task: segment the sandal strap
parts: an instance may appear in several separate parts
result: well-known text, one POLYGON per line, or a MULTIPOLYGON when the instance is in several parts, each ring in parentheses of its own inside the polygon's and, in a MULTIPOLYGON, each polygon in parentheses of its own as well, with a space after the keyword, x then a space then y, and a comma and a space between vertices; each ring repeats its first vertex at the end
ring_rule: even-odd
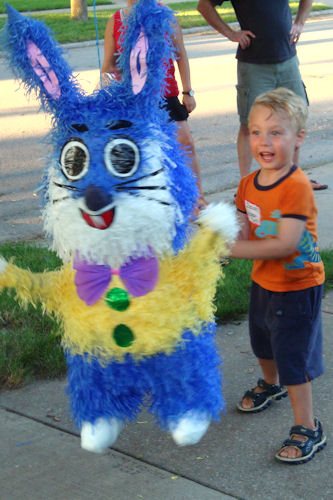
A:
POLYGON ((261 393, 254 392, 254 390, 247 390, 244 394, 242 399, 246 398, 250 398, 254 400, 261 399, 262 395, 263 396, 264 394, 265 400, 267 396, 266 394, 261 392, 261 393))
POLYGON ((281 386, 278 384, 271 384, 267 383, 264 379, 260 378, 259 378, 257 382, 257 386, 264 390, 268 395, 272 395, 276 393, 279 388, 280 390, 281 386))
POLYGON ((250 398, 253 402, 253 408, 255 408, 258 406, 259 406, 267 400, 267 392, 257 393, 252 390, 249 390, 245 392, 242 399, 246 398, 250 398))
POLYGON ((284 441, 280 451, 285 447, 290 446, 290 447, 294 447, 300 450, 301 452, 301 457, 307 456, 308 455, 312 453, 315 444, 313 440, 312 439, 308 439, 305 441, 301 441, 290 439, 288 439, 284 441))
POLYGON ((304 448, 307 442, 308 441, 301 441, 294 439, 287 439, 283 441, 283 443, 282 447, 289 446, 293 446, 301 449, 304 448))
POLYGON ((309 429, 301 425, 296 425, 298 426, 293 426, 290 430, 289 435, 291 436, 295 434, 296 435, 302 435, 313 440, 314 440, 318 439, 320 431, 318 426, 316 430, 309 429))

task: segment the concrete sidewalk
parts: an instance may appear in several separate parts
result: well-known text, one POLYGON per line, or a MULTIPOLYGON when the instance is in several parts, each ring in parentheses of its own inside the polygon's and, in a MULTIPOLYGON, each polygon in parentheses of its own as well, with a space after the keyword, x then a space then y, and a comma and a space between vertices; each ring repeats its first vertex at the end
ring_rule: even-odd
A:
POLYGON ((169 435, 160 431, 147 413, 140 414, 137 423, 126 426, 108 455, 100 456, 81 450, 78 436, 69 417, 67 398, 64 393, 66 382, 62 380, 37 382, 19 390, 2 392, 0 398, 0 427, 1 431, 0 470, 1 498, 5 500, 21 500, 26 498, 58 500, 104 500, 108 498, 115 500, 143 499, 148 500, 209 500, 233 498, 251 500, 331 500, 333 496, 333 483, 331 469, 333 457, 332 436, 333 402, 332 398, 333 370, 330 355, 333 349, 333 292, 324 299, 322 307, 325 337, 326 374, 313 382, 315 412, 323 423, 328 439, 328 446, 306 465, 292 466, 276 463, 274 454, 288 434, 292 421, 291 405, 288 399, 273 403, 269 409, 256 415, 237 414, 236 405, 244 390, 254 386, 259 374, 259 368, 250 348, 246 322, 221 325, 218 334, 218 344, 224 356, 224 393, 227 403, 227 411, 218 423, 213 423, 201 442, 195 446, 178 448, 169 435))

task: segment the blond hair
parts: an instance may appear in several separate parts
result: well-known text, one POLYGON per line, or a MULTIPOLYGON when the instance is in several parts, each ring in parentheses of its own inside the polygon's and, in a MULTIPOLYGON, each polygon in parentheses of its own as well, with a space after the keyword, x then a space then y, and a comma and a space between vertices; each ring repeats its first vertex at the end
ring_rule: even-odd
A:
POLYGON ((294 124, 297 132, 305 128, 308 115, 308 107, 303 99, 292 91, 286 88, 280 87, 271 91, 263 93, 256 98, 252 106, 250 113, 251 114, 252 109, 257 105, 262 105, 278 113, 284 112, 294 124))

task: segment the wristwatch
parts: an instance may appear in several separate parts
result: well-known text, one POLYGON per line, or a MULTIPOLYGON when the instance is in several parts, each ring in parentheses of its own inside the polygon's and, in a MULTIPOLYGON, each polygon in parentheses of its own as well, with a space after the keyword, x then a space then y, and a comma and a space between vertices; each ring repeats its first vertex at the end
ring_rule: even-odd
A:
POLYGON ((194 96, 194 90, 190 89, 192 90, 186 91, 182 91, 182 94, 188 95, 192 97, 194 96))

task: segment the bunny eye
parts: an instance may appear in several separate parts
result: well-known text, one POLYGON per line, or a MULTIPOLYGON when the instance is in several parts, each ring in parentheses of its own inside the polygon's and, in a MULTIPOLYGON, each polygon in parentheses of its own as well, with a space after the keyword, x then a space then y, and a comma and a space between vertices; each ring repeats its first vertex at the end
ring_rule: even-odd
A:
POLYGON ((88 149, 82 141, 78 139, 70 139, 64 146, 61 153, 60 162, 62 170, 65 176, 70 180, 77 180, 83 177, 86 173, 88 169, 89 165, 89 161, 90 157, 88 149))
POLYGON ((104 152, 104 159, 107 169, 114 175, 118 177, 128 177, 134 174, 138 167, 140 159, 140 153, 136 144, 131 140, 124 138, 117 138, 109 141, 106 146, 104 152))

